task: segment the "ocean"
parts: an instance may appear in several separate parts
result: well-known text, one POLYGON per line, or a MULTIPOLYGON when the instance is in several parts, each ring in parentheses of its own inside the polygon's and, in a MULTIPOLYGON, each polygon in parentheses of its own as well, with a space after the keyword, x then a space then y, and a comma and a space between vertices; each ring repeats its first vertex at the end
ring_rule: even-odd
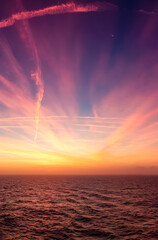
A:
POLYGON ((35 239, 39 240, 60 239, 68 239, 72 240, 79 239, 122 239, 136 239, 140 240, 145 239, 158 239, 158 176, 0 176, 0 240, 16 240, 35 239))

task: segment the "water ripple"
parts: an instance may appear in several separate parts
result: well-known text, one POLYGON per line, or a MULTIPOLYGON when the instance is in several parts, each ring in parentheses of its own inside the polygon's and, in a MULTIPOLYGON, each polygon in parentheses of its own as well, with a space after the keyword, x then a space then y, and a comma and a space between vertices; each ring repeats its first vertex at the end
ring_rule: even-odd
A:
POLYGON ((60 240, 67 239, 71 240, 84 239, 116 239, 120 240, 131 239, 158 239, 158 232, 157 228, 158 220, 158 177, 118 176, 105 177, 101 176, 89 177, 70 176, 64 177, 54 176, 27 176, 23 177, 17 176, 0 176, 0 240, 19 240, 32 239, 43 240, 56 239, 60 240))

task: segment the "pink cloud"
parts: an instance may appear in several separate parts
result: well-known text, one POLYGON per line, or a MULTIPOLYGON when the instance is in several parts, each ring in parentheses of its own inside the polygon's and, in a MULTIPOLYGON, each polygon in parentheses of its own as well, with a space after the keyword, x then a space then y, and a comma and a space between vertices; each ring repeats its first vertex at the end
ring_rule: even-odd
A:
POLYGON ((70 3, 53 6, 39 10, 31 11, 27 11, 14 14, 9 18, 1 21, 0 24, 0 28, 8 27, 9 26, 13 25, 16 21, 28 19, 33 18, 39 16, 43 16, 48 14, 52 15, 56 14, 71 13, 80 12, 84 12, 101 11, 112 10, 117 8, 116 5, 105 2, 104 3, 100 2, 98 2, 95 4, 79 5, 72 2, 70 3))

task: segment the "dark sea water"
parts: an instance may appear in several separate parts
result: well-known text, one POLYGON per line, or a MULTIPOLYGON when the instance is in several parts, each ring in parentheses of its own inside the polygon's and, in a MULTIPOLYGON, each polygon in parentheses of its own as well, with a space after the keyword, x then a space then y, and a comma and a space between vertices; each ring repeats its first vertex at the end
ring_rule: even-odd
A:
POLYGON ((0 176, 0 240, 19 239, 17 240, 30 239, 46 240, 51 239, 140 239, 158 239, 158 176, 0 176))

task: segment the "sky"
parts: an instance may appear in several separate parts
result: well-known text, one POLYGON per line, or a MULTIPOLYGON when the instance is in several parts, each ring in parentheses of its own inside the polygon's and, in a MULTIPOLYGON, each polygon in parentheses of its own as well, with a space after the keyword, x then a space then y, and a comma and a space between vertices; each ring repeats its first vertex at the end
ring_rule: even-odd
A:
POLYGON ((158 30, 157 26, 158 18, 158 2, 153 0, 128 0, 86 1, 34 0, 1 0, 0 19, 0 174, 114 174, 158 174, 158 56, 158 30))

